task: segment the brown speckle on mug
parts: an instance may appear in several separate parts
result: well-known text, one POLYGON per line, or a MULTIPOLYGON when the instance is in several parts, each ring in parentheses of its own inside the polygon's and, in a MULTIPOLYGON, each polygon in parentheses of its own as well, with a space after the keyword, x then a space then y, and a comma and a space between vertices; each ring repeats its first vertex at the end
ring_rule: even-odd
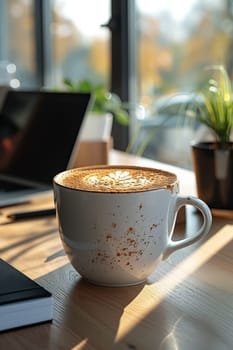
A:
POLYGON ((133 227, 129 227, 127 231, 128 235, 130 233, 135 233, 135 229, 133 227))
POLYGON ((157 228, 158 224, 152 224, 150 228, 150 232, 151 231, 156 228, 157 228))

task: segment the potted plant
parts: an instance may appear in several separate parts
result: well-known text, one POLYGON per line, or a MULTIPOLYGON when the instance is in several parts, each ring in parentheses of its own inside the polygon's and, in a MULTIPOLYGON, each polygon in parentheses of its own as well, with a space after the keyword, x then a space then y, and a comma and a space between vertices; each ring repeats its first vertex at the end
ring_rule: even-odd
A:
POLYGON ((124 126, 128 126, 128 113, 124 105, 118 95, 112 93, 102 84, 95 84, 88 80, 74 81, 65 78, 63 82, 65 87, 68 91, 77 92, 90 92, 93 97, 93 104, 91 109, 90 118, 87 118, 85 127, 82 131, 83 138, 92 138, 93 136, 98 137, 97 129, 99 129, 102 134, 101 138, 105 139, 110 136, 112 127, 113 118, 115 118, 117 122, 124 126))
POLYGON ((79 139, 80 140, 77 154, 75 162, 74 161, 75 166, 84 166, 91 165, 108 164, 109 152, 113 145, 113 140, 111 136, 113 117, 119 123, 124 126, 128 125, 129 118, 128 113, 121 99, 116 94, 112 93, 102 84, 94 84, 88 80, 74 81, 67 79, 63 81, 66 90, 73 92, 87 92, 92 94, 92 102, 91 109, 84 121, 80 132, 79 139))
POLYGON ((206 82, 199 92, 203 102, 198 104, 199 112, 195 118, 202 124, 208 127, 213 136, 213 140, 208 142, 197 142, 192 144, 192 151, 193 167, 195 172, 198 196, 202 199, 214 210, 233 210, 233 144, 230 138, 233 127, 233 94, 231 81, 224 67, 221 65, 208 67, 208 77, 206 82))

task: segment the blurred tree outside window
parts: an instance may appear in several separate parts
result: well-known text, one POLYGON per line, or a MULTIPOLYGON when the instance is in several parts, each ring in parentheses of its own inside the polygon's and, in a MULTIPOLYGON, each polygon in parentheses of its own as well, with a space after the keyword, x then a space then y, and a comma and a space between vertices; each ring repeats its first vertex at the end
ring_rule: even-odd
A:
MULTIPOLYGON (((46 38, 48 43, 43 43, 44 47, 51 47, 51 52, 43 52, 42 55, 47 55, 52 62, 48 62, 51 71, 45 70, 50 76, 49 83, 50 87, 59 86, 64 78, 69 78, 74 80, 89 79, 96 83, 99 82, 109 84, 109 55, 110 57, 109 47, 110 33, 106 28, 102 28, 101 24, 107 22, 110 16, 110 0, 101 0, 101 11, 99 2, 91 0, 43 0, 41 5, 48 4, 50 5, 45 10, 50 9, 51 13, 49 17, 52 23, 48 23, 42 18, 41 22, 48 27, 45 31, 48 34, 46 38)), ((39 86, 38 74, 37 49, 39 44, 36 35, 36 18, 40 15, 35 11, 37 10, 38 0, 1 0, 0 4, 1 34, 0 57, 0 62, 11 62, 16 65, 17 75, 21 83, 21 88, 29 88, 39 86)))
MULTIPOLYGON (((213 64, 223 64, 227 69, 229 74, 233 79, 233 58, 232 54, 233 44, 233 0, 191 0, 184 2, 177 0, 154 1, 150 0, 137 0, 138 20, 138 65, 139 87, 139 102, 145 106, 146 113, 151 120, 142 121, 142 132, 140 140, 145 139, 153 126, 153 117, 156 124, 156 117, 164 117, 178 113, 180 105, 176 99, 172 102, 171 96, 180 92, 192 92, 202 85, 203 71, 204 67, 213 64), (167 106, 165 101, 170 102, 167 106), (164 101, 164 108, 161 106, 164 101)), ((189 168, 191 164, 189 144, 197 133, 186 127, 179 128, 175 123, 155 134, 144 153, 146 156, 189 168)))
POLYGON ((64 78, 66 78, 78 81, 85 79, 90 80, 94 83, 103 83, 109 86, 110 66, 110 56, 109 47, 110 35, 109 30, 100 26, 109 20, 110 16, 110 0, 92 1, 94 0, 52 0, 52 12, 53 14, 51 26, 52 42, 53 66, 53 75, 55 84, 59 86, 64 78))
POLYGON ((201 69, 206 65, 223 63, 231 75, 233 74, 233 58, 232 54, 233 42, 233 2, 228 0, 189 0, 185 4, 177 0, 165 0, 161 2, 149 0, 137 0, 139 15, 139 41, 138 45, 140 88, 140 100, 147 102, 149 96, 153 97, 165 93, 171 93, 180 90, 191 90, 200 83, 201 74, 201 69))
MULTIPOLYGON (((30 0, 9 0, 7 1, 1 0, 0 7, 0 19, 2 24, 1 29, 0 61, 2 77, 1 84, 8 83, 6 75, 7 73, 19 81, 21 87, 33 87, 37 85, 36 76, 35 38, 34 1, 30 0), (16 70, 14 70, 12 65, 15 65, 16 70), (3 72, 4 68, 6 72, 3 72)), ((12 87, 20 87, 16 85, 12 87)))

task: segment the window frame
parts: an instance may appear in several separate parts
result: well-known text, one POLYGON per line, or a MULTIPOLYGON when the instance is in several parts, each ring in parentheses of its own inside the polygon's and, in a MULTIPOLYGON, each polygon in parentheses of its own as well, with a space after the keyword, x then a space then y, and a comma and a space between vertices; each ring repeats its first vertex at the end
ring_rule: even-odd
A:
POLYGON ((136 89, 137 85, 137 78, 136 69, 137 65, 136 58, 136 17, 135 0, 112 0, 111 4, 112 8, 111 7, 112 16, 109 22, 109 27, 112 33, 111 48, 111 91, 119 95, 123 101, 127 103, 130 107, 129 109, 130 119, 130 127, 123 127, 115 122, 113 126, 114 147, 121 150, 125 150, 129 142, 129 135, 134 117, 134 113, 136 104, 137 93, 136 89))
POLYGON ((52 63, 52 45, 50 31, 50 26, 52 14, 51 11, 51 6, 50 1, 34 0, 35 18, 35 37, 36 45, 35 49, 36 53, 36 68, 37 66, 36 75, 39 87, 51 85, 52 63))
POLYGON ((3 61, 7 60, 7 44, 8 36, 6 32, 6 24, 7 26, 6 19, 6 14, 5 16, 6 10, 6 2, 4 1, 0 1, 0 31, 1 35, 0 46, 0 60, 3 61))

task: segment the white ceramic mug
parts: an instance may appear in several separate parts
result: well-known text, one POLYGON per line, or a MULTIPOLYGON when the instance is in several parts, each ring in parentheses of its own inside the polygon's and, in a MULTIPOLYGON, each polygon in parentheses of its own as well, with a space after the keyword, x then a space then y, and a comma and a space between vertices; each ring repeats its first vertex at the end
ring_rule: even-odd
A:
MULTIPOLYGON (((69 184, 64 183, 64 178, 71 175, 74 179, 77 173, 79 178, 83 176, 91 169, 106 169, 118 174, 121 173, 126 174, 129 168, 140 172, 148 168, 117 166, 106 166, 102 167, 80 168, 65 171, 54 177, 54 196, 58 219, 60 236, 66 253, 71 263, 83 278, 96 284, 110 286, 124 286, 138 284, 144 282, 155 269, 157 264, 178 249, 183 248, 196 242, 210 231, 212 220, 211 213, 207 205, 199 199, 191 196, 182 196, 178 194, 178 180, 175 174, 162 171, 163 177, 172 176, 172 183, 158 185, 154 188, 145 188, 138 190, 126 189, 122 192, 116 191, 106 191, 101 188, 85 189, 75 188, 69 184), (187 204, 196 207, 201 213, 203 217, 203 223, 199 231, 191 237, 176 241, 171 240, 178 210, 187 204)), ((149 169, 154 174, 162 170, 149 169)))

